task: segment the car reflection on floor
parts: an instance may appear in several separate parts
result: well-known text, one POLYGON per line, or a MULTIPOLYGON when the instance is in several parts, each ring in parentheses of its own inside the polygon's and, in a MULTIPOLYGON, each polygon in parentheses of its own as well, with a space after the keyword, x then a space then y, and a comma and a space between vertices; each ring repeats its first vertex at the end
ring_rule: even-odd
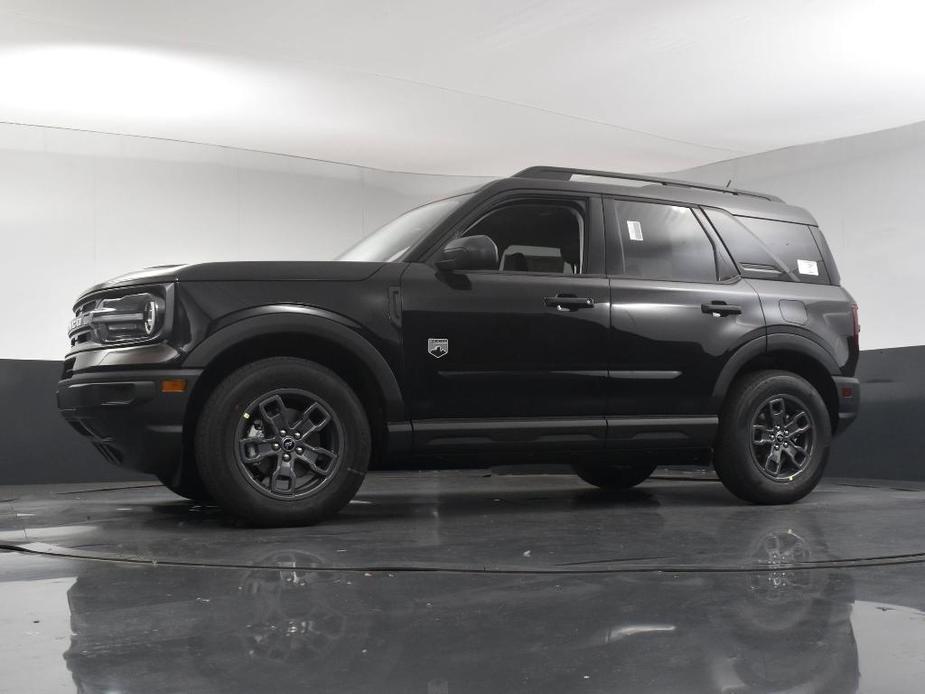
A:
MULTIPOLYGON (((64 658, 81 691, 258 691, 268 685, 318 691, 562 692, 588 685, 591 691, 665 692, 670 691, 855 691, 859 681, 858 655, 851 619, 855 585, 848 571, 792 567, 825 553, 820 526, 809 516, 781 527, 772 518, 761 528, 752 523, 742 546, 761 569, 675 572, 644 571, 559 574, 389 571, 337 571, 297 568, 322 564, 317 557, 296 548, 271 550, 256 564, 279 568, 126 567, 118 563, 88 562, 68 593, 73 637, 64 658)), ((717 527, 735 527, 738 512, 732 512, 717 527)))

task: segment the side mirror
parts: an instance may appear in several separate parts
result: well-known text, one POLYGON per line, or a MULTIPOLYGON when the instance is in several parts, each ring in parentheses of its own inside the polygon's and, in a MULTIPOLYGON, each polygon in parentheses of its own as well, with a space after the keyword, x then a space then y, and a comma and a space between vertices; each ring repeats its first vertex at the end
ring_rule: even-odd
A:
POLYGON ((443 249, 441 254, 436 263, 437 268, 443 271, 468 270, 499 269, 499 258, 497 246, 492 239, 484 235, 474 235, 451 240, 443 249))

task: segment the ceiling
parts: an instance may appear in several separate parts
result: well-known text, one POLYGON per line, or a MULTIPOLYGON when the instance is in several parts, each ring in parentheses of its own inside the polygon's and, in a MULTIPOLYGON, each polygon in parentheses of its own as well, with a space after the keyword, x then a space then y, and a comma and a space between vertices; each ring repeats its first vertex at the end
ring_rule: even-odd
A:
POLYGON ((0 121, 46 125, 176 139, 290 154, 402 171, 504 175, 529 164, 544 163, 639 171, 674 170, 761 151, 925 121, 925 43, 920 37, 925 4, 894 0, 699 0, 389 0, 131 0, 0 0, 0 121))

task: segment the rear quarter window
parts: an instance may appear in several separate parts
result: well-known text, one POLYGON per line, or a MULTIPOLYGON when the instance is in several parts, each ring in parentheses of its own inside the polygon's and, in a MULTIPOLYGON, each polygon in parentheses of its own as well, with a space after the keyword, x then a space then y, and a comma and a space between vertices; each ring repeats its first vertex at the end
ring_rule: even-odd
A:
POLYGON ((709 209, 705 212, 739 267, 742 275, 749 278, 782 280, 818 284, 832 284, 825 254, 819 248, 811 228, 804 224, 747 217, 736 217, 719 210, 709 209))

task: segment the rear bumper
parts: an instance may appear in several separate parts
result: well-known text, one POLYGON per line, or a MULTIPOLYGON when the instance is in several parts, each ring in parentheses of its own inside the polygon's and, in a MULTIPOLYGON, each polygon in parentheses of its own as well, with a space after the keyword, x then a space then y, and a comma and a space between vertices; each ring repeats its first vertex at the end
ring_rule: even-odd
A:
POLYGON ((860 382, 857 378, 843 377, 833 377, 836 388, 836 392, 838 400, 838 422, 834 433, 840 433, 855 421, 859 410, 861 393, 860 382))
POLYGON ((90 440, 105 458, 114 464, 134 470, 161 476, 172 474, 181 462, 183 447, 183 426, 190 394, 201 370, 176 369, 171 370, 81 373, 59 381, 57 388, 57 403, 61 414, 76 431, 90 440), (182 392, 162 392, 162 382, 167 379, 185 379, 187 388, 182 392))

